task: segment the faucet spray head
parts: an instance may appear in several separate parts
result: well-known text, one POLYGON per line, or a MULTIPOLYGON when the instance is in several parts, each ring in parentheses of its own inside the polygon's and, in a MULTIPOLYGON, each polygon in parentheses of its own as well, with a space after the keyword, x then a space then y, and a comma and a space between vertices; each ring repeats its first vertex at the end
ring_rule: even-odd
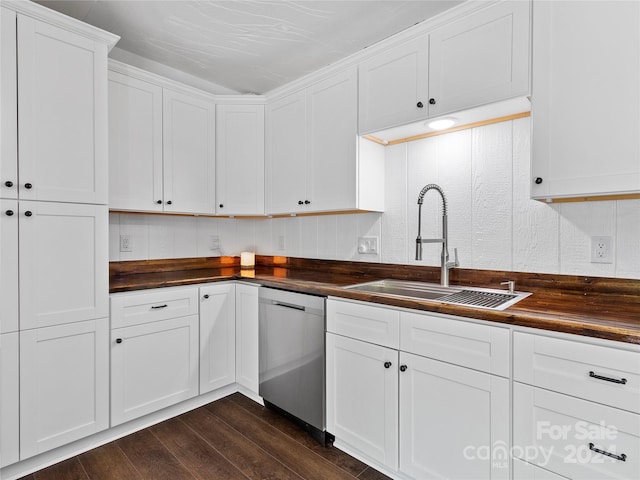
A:
POLYGON ((422 260, 422 240, 420 236, 418 236, 416 240, 416 251, 415 260, 422 260))

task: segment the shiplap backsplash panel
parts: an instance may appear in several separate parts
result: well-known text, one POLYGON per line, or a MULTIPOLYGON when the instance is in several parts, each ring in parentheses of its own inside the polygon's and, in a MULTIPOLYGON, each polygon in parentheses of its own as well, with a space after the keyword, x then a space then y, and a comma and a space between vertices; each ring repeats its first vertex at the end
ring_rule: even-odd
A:
MULTIPOLYGON (((439 245, 424 245, 423 262, 415 262, 415 239, 417 231, 417 195, 426 183, 438 183, 448 196, 450 252, 457 246, 461 267, 469 268, 640 278, 640 200, 607 201, 548 205, 529 199, 530 173, 530 118, 516 120, 387 147, 385 162, 385 214, 374 213, 267 219, 233 219, 112 213, 110 219, 110 260, 123 260, 225 255, 238 255, 240 251, 253 250, 259 254, 406 264, 439 265, 439 245), (611 265, 590 263, 590 240, 595 235, 614 237, 614 261, 611 265), (358 236, 379 236, 379 254, 371 255, 357 253, 358 236), (131 235, 132 252, 119 252, 119 238, 121 234, 131 235), (211 236, 218 236, 220 249, 211 250, 211 236), (284 237, 284 250, 279 249, 280 237, 284 237)), ((426 193, 423 209, 423 238, 440 237, 441 219, 441 201, 436 191, 426 193)))

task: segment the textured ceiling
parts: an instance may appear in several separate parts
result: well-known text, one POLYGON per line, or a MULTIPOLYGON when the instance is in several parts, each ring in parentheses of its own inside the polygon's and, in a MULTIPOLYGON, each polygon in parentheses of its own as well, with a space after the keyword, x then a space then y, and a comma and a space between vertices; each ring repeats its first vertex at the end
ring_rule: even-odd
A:
POLYGON ((201 1, 111 0, 37 0, 41 4, 121 36, 118 48, 240 93, 264 93, 343 58, 462 2, 458 0, 300 0, 205 0, 201 1))

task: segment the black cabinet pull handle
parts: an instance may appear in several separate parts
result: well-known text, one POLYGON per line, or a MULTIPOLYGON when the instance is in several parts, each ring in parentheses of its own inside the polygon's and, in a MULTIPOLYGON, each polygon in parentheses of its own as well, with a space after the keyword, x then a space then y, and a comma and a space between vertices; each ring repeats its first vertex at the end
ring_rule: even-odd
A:
POLYGON ((430 98, 429 100, 429 104, 431 105, 435 105, 436 104, 436 100, 434 98, 430 98))
POLYGON ((151 305, 151 309, 162 309, 168 307, 168 305, 166 304, 162 304, 164 305, 152 306, 151 305))
POLYGON ((14 213, 13 210, 8 210, 5 212, 7 216, 13 216, 14 213))
POLYGON ((32 188, 32 184, 30 183, 25 183, 24 187, 27 189, 31 189, 32 188))
POLYGON ((408 368, 407 365, 401 365, 399 369, 400 369, 401 372, 405 372, 407 369, 408 368))
POLYGON ((204 294, 203 297, 204 299, 208 299, 210 297, 209 294, 204 294))
POLYGON ((117 338, 116 341, 117 344, 121 344, 123 341, 123 339, 121 338, 117 338))
POLYGON ((10 188, 14 185, 12 181, 6 181, 5 184, 5 186, 10 188))
POLYGON ((172 203, 172 201, 170 200, 166 202, 167 205, 171 205, 172 203))
POLYGON ((301 200, 299 200, 298 203, 298 205, 303 205, 303 201, 301 200))
POLYGON ((304 203, 304 204, 309 205, 311 202, 309 200, 305 200, 304 203))
POLYGON ((34 214, 30 211, 26 211, 25 214, 26 217, 30 217, 34 214))
POLYGON ((625 378, 617 379, 609 377, 598 375, 595 372, 591 371, 589 373, 589 377, 614 383, 626 385, 627 381, 625 378))
POLYGON ((612 453, 596 448, 594 444, 593 443, 589 443, 589 448, 590 450, 603 455, 625 462, 627 457, 627 455, 623 453, 619 455, 612 453))
POLYGON ((162 204, 162 200, 158 200, 157 199, 156 204, 162 204))
POLYGON ((389 368, 391 367, 392 363, 390 361, 386 361, 384 364, 384 367, 388 369, 389 368))
POLYGON ((219 204, 219 208, 224 208, 224 204, 219 204))
POLYGON ((418 108, 423 108, 424 106, 422 102, 420 100, 419 103, 418 101, 416 105, 417 107, 418 108))
POLYGON ((540 177, 536 177, 535 180, 535 184, 539 185, 543 183, 543 179, 540 177))

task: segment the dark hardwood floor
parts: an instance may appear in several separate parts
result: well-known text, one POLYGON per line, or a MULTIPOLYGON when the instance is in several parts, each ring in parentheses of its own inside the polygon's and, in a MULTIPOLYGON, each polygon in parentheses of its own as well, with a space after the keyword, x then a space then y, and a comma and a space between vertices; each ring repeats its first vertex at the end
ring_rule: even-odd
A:
POLYGON ((281 415, 266 408, 239 394, 230 396, 44 469, 24 478, 28 480, 106 480, 110 479, 167 480, 195 479, 210 480, 283 479, 338 480, 380 480, 390 478, 333 447, 324 447, 315 442, 302 428, 281 415))

